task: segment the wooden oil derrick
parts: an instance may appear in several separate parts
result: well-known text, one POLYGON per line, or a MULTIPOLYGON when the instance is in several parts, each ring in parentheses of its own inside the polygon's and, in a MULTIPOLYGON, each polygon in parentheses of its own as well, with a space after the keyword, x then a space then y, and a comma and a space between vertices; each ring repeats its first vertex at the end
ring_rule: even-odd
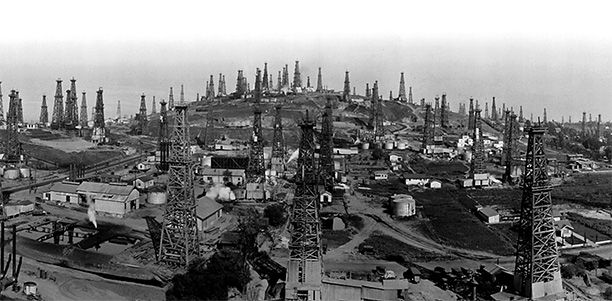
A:
POLYGON ((399 89, 398 98, 400 102, 407 102, 406 91, 405 87, 404 72, 401 72, 400 79, 399 89))
MULTIPOLYGON (((42 97, 41 114, 40 112, 39 123, 42 124, 44 127, 48 122, 48 108, 46 100, 46 95, 43 95, 42 97)), ((1 99, 0 101, 1 103, 1 99)))
POLYGON ((62 85, 62 80, 57 78, 56 83, 56 90, 54 102, 53 112, 51 126, 52 129, 59 129, 64 128, 64 111, 62 85))
POLYGON ((316 92, 320 92, 319 93, 323 92, 322 75, 321 71, 321 67, 318 68, 317 84, 316 88, 316 92))
MULTIPOLYGON (((84 90, 82 93, 81 105, 80 110, 81 108, 79 122, 81 126, 81 128, 87 128, 88 126, 88 113, 87 106, 86 93, 84 90)), ((119 113, 118 116, 120 115, 119 113)))
POLYGON ((246 172, 246 183, 263 183, 265 180, 265 170, 263 146, 263 141, 261 117, 262 112, 260 107, 261 89, 261 72, 258 68, 255 82, 254 101, 254 110, 253 131, 250 142, 249 163, 246 172))
POLYGON ((18 95, 15 90, 11 90, 11 92, 9 95, 9 109, 7 115, 6 129, 6 133, 4 153, 4 162, 9 163, 19 163, 22 159, 22 151, 21 144, 18 138, 18 95))
POLYGON ((160 152, 160 170, 165 172, 168 171, 168 165, 170 145, 170 141, 168 123, 167 108, 167 104, 163 98, 159 105, 161 105, 160 112, 160 122, 158 140, 158 148, 160 152))
POLYGON ((332 98, 328 97, 324 112, 322 118, 323 118, 322 123, 320 147, 320 169, 319 173, 322 179, 322 183, 327 191, 332 191, 334 186, 335 172, 333 157, 333 115, 332 98))
POLYGON ((285 152, 286 152, 284 140, 282 121, 281 110, 281 106, 279 105, 275 107, 275 116, 273 137, 272 150, 272 156, 271 160, 272 164, 272 169, 277 171, 278 174, 284 172, 285 166, 285 152))
POLYGON ((345 71, 345 78, 344 82, 343 95, 342 97, 343 101, 349 101, 350 99, 350 91, 351 93, 349 75, 349 71, 345 71))

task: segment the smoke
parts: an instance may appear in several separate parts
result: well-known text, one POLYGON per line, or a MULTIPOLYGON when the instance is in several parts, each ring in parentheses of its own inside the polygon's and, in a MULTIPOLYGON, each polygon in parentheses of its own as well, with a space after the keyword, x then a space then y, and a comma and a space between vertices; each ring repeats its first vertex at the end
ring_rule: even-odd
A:
POLYGON ((286 163, 288 163, 292 161, 293 160, 297 159, 299 155, 299 149, 296 149, 291 155, 287 161, 286 163))
POLYGON ((231 201, 235 200, 236 199, 235 195, 231 189, 222 184, 216 184, 210 188, 206 193, 206 197, 207 197, 214 200, 231 201))
POLYGON ((95 228, 97 228, 96 213, 95 208, 95 204, 92 200, 90 196, 88 195, 86 198, 88 206, 87 214, 88 214, 89 221, 93 224, 95 228))

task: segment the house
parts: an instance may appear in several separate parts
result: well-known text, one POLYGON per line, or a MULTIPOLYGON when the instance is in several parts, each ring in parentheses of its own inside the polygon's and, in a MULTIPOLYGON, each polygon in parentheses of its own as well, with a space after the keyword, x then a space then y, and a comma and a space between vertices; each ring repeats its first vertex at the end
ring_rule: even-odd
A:
POLYGON ((561 239, 562 240, 566 238, 572 237, 574 229, 570 221, 568 220, 555 220, 555 231, 556 237, 561 239))
POLYGON ((430 180, 426 175, 416 174, 404 174, 405 182, 406 185, 411 186, 417 185, 419 186, 423 186, 427 184, 430 180))
POLYGON ((332 203, 332 193, 328 191, 324 191, 324 192, 320 194, 320 204, 324 205, 328 205, 332 203))
POLYGON ((490 207, 482 207, 477 210, 477 213, 480 219, 489 224, 493 224, 501 222, 500 221, 500 215, 494 208, 490 207))
POLYGON ((430 188, 435 189, 439 189, 443 186, 442 185, 441 181, 437 180, 432 180, 426 185, 430 188))
POLYGON ((204 167, 199 171, 202 176, 202 180, 207 183, 216 184, 220 184, 231 183, 237 186, 239 186, 243 184, 245 180, 245 169, 221 169, 204 167))
POLYGON ((246 188, 246 193, 245 197, 246 199, 255 200, 263 200, 267 199, 267 193, 264 189, 264 184, 260 183, 247 183, 246 188))
POLYGON ((96 212, 118 217, 122 217, 128 213, 139 208, 139 201, 140 193, 133 186, 129 186, 125 184, 111 183, 82 182, 77 188, 77 192, 81 203, 87 203, 87 200, 91 200, 95 207, 96 212))
POLYGON ((395 154, 391 154, 390 156, 389 154, 389 161, 392 162, 401 162, 403 161, 403 157, 395 154))
POLYGON ((374 179, 377 180, 388 180, 388 172, 386 171, 375 171, 374 174, 374 179))
POLYGON ((416 267, 411 267, 404 273, 404 277, 410 281, 411 282, 416 283, 420 283, 421 273, 416 267))
POLYGON ((214 200, 205 196, 197 200, 196 214, 197 218, 197 227, 199 231, 203 231, 209 228, 222 216, 222 212, 223 206, 214 200))
POLYGON ((133 186, 139 189, 144 189, 152 187, 155 185, 155 180, 153 176, 151 175, 145 175, 137 178, 132 182, 133 186))
POLYGON ((138 169, 140 171, 147 171, 151 169, 151 165, 153 165, 149 162, 141 162, 136 165, 136 169, 138 169))
POLYGON ((10 218, 17 216, 21 214, 28 213, 33 211, 35 206, 33 202, 26 200, 22 200, 24 201, 11 202, 4 204, 3 208, 4 212, 3 213, 5 217, 10 218))
POLYGON ((49 191, 43 194, 42 200, 63 203, 68 203, 79 204, 79 198, 77 190, 79 183, 74 182, 64 181, 62 182, 58 182, 53 184, 49 191))

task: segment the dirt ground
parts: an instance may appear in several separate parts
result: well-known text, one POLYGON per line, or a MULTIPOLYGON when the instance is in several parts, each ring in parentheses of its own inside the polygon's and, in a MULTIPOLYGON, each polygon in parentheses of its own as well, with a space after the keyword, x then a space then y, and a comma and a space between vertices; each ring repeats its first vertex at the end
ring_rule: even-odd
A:
POLYGON ((60 139, 50 140, 43 140, 35 138, 31 138, 31 142, 35 144, 40 145, 61 149, 66 152, 75 152, 82 151, 95 146, 95 144, 91 142, 78 137, 73 137, 71 138, 60 139))

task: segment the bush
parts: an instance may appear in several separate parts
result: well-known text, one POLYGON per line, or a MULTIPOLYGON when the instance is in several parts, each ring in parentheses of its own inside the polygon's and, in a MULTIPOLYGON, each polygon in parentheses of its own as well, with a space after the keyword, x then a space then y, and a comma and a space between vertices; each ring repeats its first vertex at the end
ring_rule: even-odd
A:
POLYGON ((568 265, 563 265, 561 268, 561 274, 562 278, 569 279, 574 277, 575 276, 580 276, 584 274, 584 269, 581 267, 577 265, 573 264, 566 264, 568 265))
POLYGON ((285 223, 286 218, 284 206, 281 204, 271 204, 264 209, 264 217, 268 218, 269 224, 274 227, 277 227, 285 223))

